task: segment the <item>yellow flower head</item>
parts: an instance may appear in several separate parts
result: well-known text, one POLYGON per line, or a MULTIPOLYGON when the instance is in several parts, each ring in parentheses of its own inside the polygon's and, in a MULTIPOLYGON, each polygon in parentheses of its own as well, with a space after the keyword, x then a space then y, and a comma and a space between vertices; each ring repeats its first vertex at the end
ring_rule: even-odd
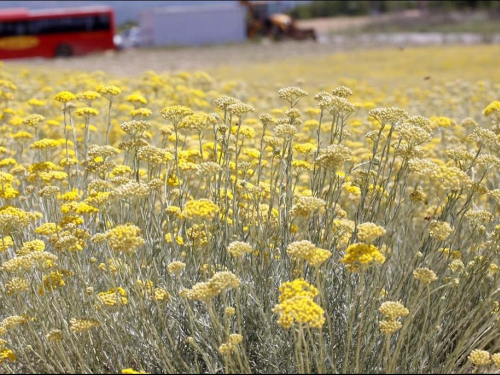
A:
POLYGON ((491 358, 489 352, 483 350, 475 349, 469 354, 468 358, 470 362, 477 366, 485 366, 490 364, 491 362, 491 358))
POLYGON ((95 109, 91 107, 84 107, 76 110, 75 113, 78 116, 88 118, 91 116, 97 116, 99 112, 95 109))
POLYGON ((362 268, 367 267, 371 265, 382 264, 385 262, 385 256, 381 253, 377 247, 371 244, 360 243, 356 243, 351 245, 347 248, 346 253, 342 261, 348 268, 352 272, 357 272, 362 268))
POLYGON ((55 100, 63 103, 67 103, 72 100, 76 99, 76 96, 72 93, 68 91, 61 91, 63 92, 59 92, 55 97, 55 100))
POLYGON ((140 228, 133 225, 119 225, 106 232, 106 239, 108 244, 114 251, 127 253, 130 254, 134 253, 134 252, 145 244, 145 240, 140 236, 141 232, 140 228))

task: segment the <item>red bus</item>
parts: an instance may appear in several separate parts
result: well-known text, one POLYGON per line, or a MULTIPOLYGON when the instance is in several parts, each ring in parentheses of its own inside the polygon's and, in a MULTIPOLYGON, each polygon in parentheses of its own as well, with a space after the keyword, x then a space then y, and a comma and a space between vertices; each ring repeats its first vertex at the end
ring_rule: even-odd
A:
POLYGON ((16 9, 0 10, 0 60, 5 59, 35 57, 47 57, 79 55, 116 48, 113 40, 115 33, 115 23, 113 10, 109 7, 88 7, 84 8, 41 10, 16 9))

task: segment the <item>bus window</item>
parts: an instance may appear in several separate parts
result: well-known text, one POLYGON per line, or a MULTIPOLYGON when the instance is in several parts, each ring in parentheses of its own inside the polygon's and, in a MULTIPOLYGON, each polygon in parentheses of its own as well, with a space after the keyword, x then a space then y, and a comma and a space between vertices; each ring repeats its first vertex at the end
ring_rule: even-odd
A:
POLYGON ((58 18, 52 18, 41 20, 24 21, 4 22, 0 22, 0 37, 27 35, 35 35, 52 34, 78 32, 105 31, 110 30, 111 23, 109 15, 100 15, 98 16, 81 16, 58 18))
POLYGON ((98 31, 106 30, 110 30, 110 19, 109 15, 100 15, 95 17, 95 30, 98 31))
POLYGON ((25 22, 19 21, 17 22, 0 22, 0 37, 4 37, 20 35, 25 35, 26 31, 26 29, 25 22))
POLYGON ((26 33, 26 28, 24 23, 18 23, 16 26, 16 30, 15 34, 18 35, 25 35, 26 33))

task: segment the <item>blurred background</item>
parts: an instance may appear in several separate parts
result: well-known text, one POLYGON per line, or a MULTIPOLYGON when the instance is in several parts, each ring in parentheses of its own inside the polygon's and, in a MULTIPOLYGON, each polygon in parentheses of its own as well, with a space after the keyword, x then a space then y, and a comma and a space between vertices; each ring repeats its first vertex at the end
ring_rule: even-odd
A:
POLYGON ((86 70, 97 69, 109 70, 128 75, 138 68, 158 70, 200 69, 211 66, 230 65, 243 61, 264 62, 290 56, 315 56, 339 51, 385 47, 403 48, 418 45, 500 44, 500 2, 493 1, 166 1, 0 1, 0 60, 31 58, 30 63, 55 65, 86 70))

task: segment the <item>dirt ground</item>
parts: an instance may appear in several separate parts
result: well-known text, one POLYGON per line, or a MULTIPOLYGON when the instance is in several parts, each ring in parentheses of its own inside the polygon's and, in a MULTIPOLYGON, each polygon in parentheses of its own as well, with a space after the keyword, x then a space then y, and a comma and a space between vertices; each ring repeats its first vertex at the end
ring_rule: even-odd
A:
POLYGON ((408 10, 394 14, 382 14, 374 16, 343 16, 319 18, 297 21, 297 24, 301 27, 310 28, 314 28, 318 34, 322 35, 332 33, 336 31, 346 30, 359 28, 376 23, 381 24, 390 22, 394 19, 403 20, 413 20, 421 17, 421 13, 417 10, 408 10))
POLYGON ((51 69, 73 69, 85 71, 100 70, 122 76, 136 75, 148 70, 152 70, 160 72, 171 71, 206 69, 223 65, 230 66, 260 62, 266 62, 289 57, 309 55, 314 56, 334 53, 340 49, 331 43, 299 42, 292 41, 276 43, 268 41, 266 42, 251 42, 243 44, 211 46, 174 48, 158 48, 132 49, 121 51, 112 51, 79 57, 48 59, 29 59, 5 62, 9 64, 31 67, 32 66, 45 67, 51 69))
MULTIPOLYGON (((138 75, 147 70, 153 70, 157 72, 204 70, 209 71, 215 68, 223 67, 243 69, 256 63, 267 63, 283 61, 289 61, 292 65, 294 57, 313 59, 346 51, 371 49, 392 48, 402 49, 409 46, 441 45, 480 44, 485 42, 480 36, 471 34, 447 35, 436 33, 393 33, 387 34, 368 35, 364 34, 353 37, 340 35, 316 42, 311 41, 261 42, 251 42, 243 44, 196 47, 145 49, 131 49, 123 51, 112 51, 80 57, 49 59, 29 59, 5 62, 6 64, 29 68, 34 67, 53 70, 70 70, 91 71, 100 70, 121 77, 138 75)), ((488 43, 500 43, 500 35, 494 40, 488 43)))

